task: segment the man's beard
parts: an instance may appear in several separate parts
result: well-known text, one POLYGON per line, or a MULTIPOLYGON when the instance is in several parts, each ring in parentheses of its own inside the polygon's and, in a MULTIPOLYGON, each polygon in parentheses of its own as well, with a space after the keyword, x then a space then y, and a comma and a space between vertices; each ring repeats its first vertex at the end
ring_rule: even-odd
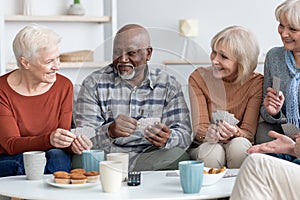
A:
POLYGON ((135 67, 131 64, 124 64, 118 63, 117 66, 117 70, 119 75, 121 79, 126 80, 130 80, 135 76, 136 70, 135 72, 135 67), (123 71, 123 74, 120 73, 119 66, 123 65, 122 66, 126 65, 124 66, 129 67, 130 67, 134 70, 129 74, 127 71, 123 71))

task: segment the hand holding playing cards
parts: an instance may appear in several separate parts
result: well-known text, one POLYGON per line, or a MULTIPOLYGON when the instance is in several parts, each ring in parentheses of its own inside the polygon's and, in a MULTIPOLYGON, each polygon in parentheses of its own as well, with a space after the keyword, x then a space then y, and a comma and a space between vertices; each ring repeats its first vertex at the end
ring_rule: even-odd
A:
POLYGON ((72 151, 77 154, 81 154, 83 150, 90 150, 92 147, 92 143, 90 139, 87 136, 83 135, 79 135, 81 136, 77 136, 77 137, 73 142, 71 146, 72 151))
POLYGON ((77 136, 67 130, 58 128, 59 129, 57 129, 51 133, 50 137, 50 141, 51 145, 57 148, 64 148, 69 147, 76 137, 77 136))
POLYGON ((110 137, 114 138, 123 137, 127 137, 135 131, 137 126, 137 120, 129 116, 123 114, 119 114, 115 120, 109 127, 108 131, 110 135, 110 137))
POLYGON ((264 107, 265 107, 267 112, 271 115, 274 116, 278 114, 282 107, 285 99, 283 94, 280 90, 278 93, 278 97, 276 94, 276 90, 270 87, 267 88, 267 93, 264 99, 264 107))
POLYGON ((220 122, 219 120, 218 127, 218 131, 220 136, 219 140, 222 141, 227 141, 233 137, 237 132, 238 131, 236 127, 222 120, 220 122))
POLYGON ((145 138, 155 146, 161 147, 165 146, 165 145, 168 140, 170 136, 171 132, 170 128, 166 125, 162 123, 158 122, 155 122, 154 125, 147 126, 145 130, 145 138))
POLYGON ((217 124, 211 124, 208 128, 208 130, 205 138, 207 142, 214 144, 218 143, 219 141, 220 136, 218 131, 218 127, 217 124))

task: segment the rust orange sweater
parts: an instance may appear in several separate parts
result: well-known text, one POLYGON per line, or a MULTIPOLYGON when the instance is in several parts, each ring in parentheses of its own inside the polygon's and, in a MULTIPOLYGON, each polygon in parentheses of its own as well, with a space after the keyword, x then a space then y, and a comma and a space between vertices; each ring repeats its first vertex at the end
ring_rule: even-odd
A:
POLYGON ((189 88, 191 108, 193 128, 195 136, 195 140, 199 142, 203 142, 203 139, 212 120, 212 112, 219 110, 225 110, 233 114, 240 121, 237 126, 242 137, 248 138, 253 143, 259 117, 259 111, 262 99, 263 77, 261 74, 256 73, 252 73, 245 83, 241 85, 240 83, 232 83, 226 82, 220 79, 214 79, 212 72, 211 67, 199 67, 189 76, 189 88))
POLYGON ((7 78, 9 74, 6 74, 0 77, 0 154, 6 154, 13 155, 27 151, 38 150, 42 150, 44 151, 52 148, 50 141, 50 133, 58 128, 70 129, 72 117, 73 91, 73 86, 70 80, 58 74, 56 81, 51 88, 47 92, 40 95, 32 96, 24 96, 17 93, 8 85, 7 78))

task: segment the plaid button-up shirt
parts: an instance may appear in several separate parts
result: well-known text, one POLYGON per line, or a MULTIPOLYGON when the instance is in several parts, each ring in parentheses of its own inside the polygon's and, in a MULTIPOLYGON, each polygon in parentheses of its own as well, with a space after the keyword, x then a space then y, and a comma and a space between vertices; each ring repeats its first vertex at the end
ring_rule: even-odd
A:
POLYGON ((171 135, 164 148, 168 149, 175 147, 187 148, 190 144, 192 131, 191 129, 189 111, 185 101, 181 87, 174 77, 170 75, 158 68, 148 67, 146 77, 139 87, 133 87, 126 81, 121 79, 112 64, 94 72, 84 80, 78 95, 76 106, 76 123, 77 127, 82 127, 86 126, 93 127, 96 131, 96 137, 92 139, 95 148, 104 150, 107 152, 129 152, 131 164, 135 156, 152 146, 152 145, 144 136, 142 131, 136 131, 128 137, 122 137, 114 139, 110 138, 108 134, 108 127, 119 114, 125 114, 137 119, 144 117, 155 117, 160 118, 162 123, 166 124, 171 130, 171 135))

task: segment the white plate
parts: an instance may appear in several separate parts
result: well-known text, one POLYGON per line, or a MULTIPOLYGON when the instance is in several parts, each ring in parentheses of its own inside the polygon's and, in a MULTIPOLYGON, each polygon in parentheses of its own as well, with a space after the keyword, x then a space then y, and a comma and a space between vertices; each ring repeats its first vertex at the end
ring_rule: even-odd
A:
POLYGON ((90 183, 78 184, 61 184, 55 183, 53 176, 52 178, 46 179, 46 183, 47 183, 52 186, 63 188, 73 189, 76 188, 86 188, 93 187, 101 184, 100 183, 99 181, 94 183, 90 183))

